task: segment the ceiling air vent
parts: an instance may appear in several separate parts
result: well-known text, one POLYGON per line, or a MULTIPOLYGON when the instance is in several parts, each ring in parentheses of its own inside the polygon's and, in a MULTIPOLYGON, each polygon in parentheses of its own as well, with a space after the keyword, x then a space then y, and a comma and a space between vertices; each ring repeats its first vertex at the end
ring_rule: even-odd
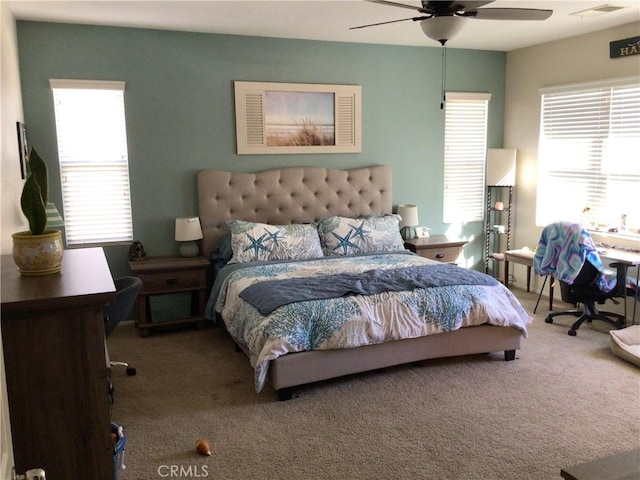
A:
POLYGON ((626 7, 621 6, 611 5, 606 4, 600 6, 581 11, 572 13, 570 14, 573 15, 583 17, 591 17, 605 14, 620 10, 626 7))

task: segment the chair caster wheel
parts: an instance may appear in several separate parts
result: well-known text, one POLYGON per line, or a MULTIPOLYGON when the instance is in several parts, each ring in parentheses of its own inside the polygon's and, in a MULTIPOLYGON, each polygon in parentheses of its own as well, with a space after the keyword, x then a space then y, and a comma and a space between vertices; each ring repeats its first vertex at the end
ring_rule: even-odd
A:
POLYGON ((135 376, 137 372, 137 370, 133 367, 130 367, 126 368, 126 374, 129 376, 135 376))
POLYGON ((568 335, 570 336, 574 336, 574 338, 577 334, 577 331, 573 329, 571 329, 568 331, 568 335))
POLYGON ((553 322, 553 318, 548 316, 549 317, 546 317, 544 321, 548 324, 552 324, 553 322))

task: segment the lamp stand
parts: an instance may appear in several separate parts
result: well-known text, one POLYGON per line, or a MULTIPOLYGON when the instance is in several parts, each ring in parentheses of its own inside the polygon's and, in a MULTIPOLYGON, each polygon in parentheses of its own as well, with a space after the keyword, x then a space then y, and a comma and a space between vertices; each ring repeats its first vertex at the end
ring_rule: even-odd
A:
POLYGON ((403 226, 400 230, 401 236, 404 240, 408 240, 412 239, 416 237, 416 228, 413 226, 403 226))
POLYGON ((194 242, 183 242, 180 247, 179 252, 180 256, 185 257, 195 257, 199 255, 199 250, 198 245, 194 242))

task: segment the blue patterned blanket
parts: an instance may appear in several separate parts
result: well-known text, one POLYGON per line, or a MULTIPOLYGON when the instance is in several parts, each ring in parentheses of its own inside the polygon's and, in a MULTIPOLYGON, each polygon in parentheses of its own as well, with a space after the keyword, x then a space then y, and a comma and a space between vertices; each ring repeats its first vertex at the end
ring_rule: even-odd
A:
POLYGON ((543 230, 533 260, 534 272, 539 275, 552 275, 557 279, 571 285, 587 260, 602 273, 597 280, 597 287, 604 292, 610 292, 616 285, 616 275, 607 275, 604 271, 596 246, 588 232, 578 224, 567 222, 556 222, 546 226, 543 230))
POLYGON ((276 280, 269 280, 251 285, 240 292, 240 297, 251 304, 263 315, 268 315, 281 306, 301 301, 317 300, 341 297, 347 295, 372 295, 392 291, 407 291, 419 288, 427 288, 457 285, 494 285, 498 282, 492 277, 473 270, 464 269, 451 265, 439 263, 435 265, 426 265, 398 268, 391 270, 370 270, 360 273, 344 273, 308 278, 304 277, 276 280))
POLYGON ((285 304, 265 315, 242 297, 242 292, 262 282, 303 278, 310 282, 324 282, 328 276, 337 278, 344 274, 360 276, 369 271, 381 272, 382 276, 415 267, 426 276, 430 267, 444 275, 454 269, 465 275, 471 272, 456 266, 447 266, 416 255, 396 252, 392 253, 339 257, 331 257, 293 262, 253 262, 229 265, 221 270, 207 305, 206 316, 211 319, 220 314, 230 335, 248 352, 250 361, 255 370, 255 386, 257 391, 261 390, 266 380, 270 361, 292 352, 351 348, 409 338, 414 338, 484 324, 516 328, 525 336, 531 319, 514 295, 503 285, 476 271, 470 275, 485 279, 468 284, 451 284, 398 291, 385 291, 364 295, 356 294, 323 299, 306 299, 285 304))

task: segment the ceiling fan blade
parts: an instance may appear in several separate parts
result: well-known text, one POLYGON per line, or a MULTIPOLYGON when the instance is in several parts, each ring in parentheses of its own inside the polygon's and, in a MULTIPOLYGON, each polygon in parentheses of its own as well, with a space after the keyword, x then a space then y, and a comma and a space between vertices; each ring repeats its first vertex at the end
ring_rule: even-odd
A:
POLYGON ((482 1, 461 0, 455 1, 442 1, 440 0, 432 1, 422 0, 422 5, 425 10, 442 12, 441 11, 447 12, 448 11, 452 13, 459 10, 474 10, 483 6, 494 2, 496 0, 482 1))
POLYGON ((551 16, 554 10, 514 8, 486 8, 464 12, 463 16, 479 19, 496 20, 531 20, 538 21, 545 20, 551 16))
POLYGON ((421 7, 393 2, 392 1, 382 0, 365 0, 371 3, 373 3, 385 5, 405 8, 409 9, 416 10, 422 13, 428 13, 421 7))
POLYGON ((349 30, 359 29, 373 26, 386 25, 384 24, 396 23, 410 20, 417 21, 424 20, 431 17, 424 17, 415 17, 396 20, 381 22, 377 23, 358 26, 354 27, 350 27, 349 30))

